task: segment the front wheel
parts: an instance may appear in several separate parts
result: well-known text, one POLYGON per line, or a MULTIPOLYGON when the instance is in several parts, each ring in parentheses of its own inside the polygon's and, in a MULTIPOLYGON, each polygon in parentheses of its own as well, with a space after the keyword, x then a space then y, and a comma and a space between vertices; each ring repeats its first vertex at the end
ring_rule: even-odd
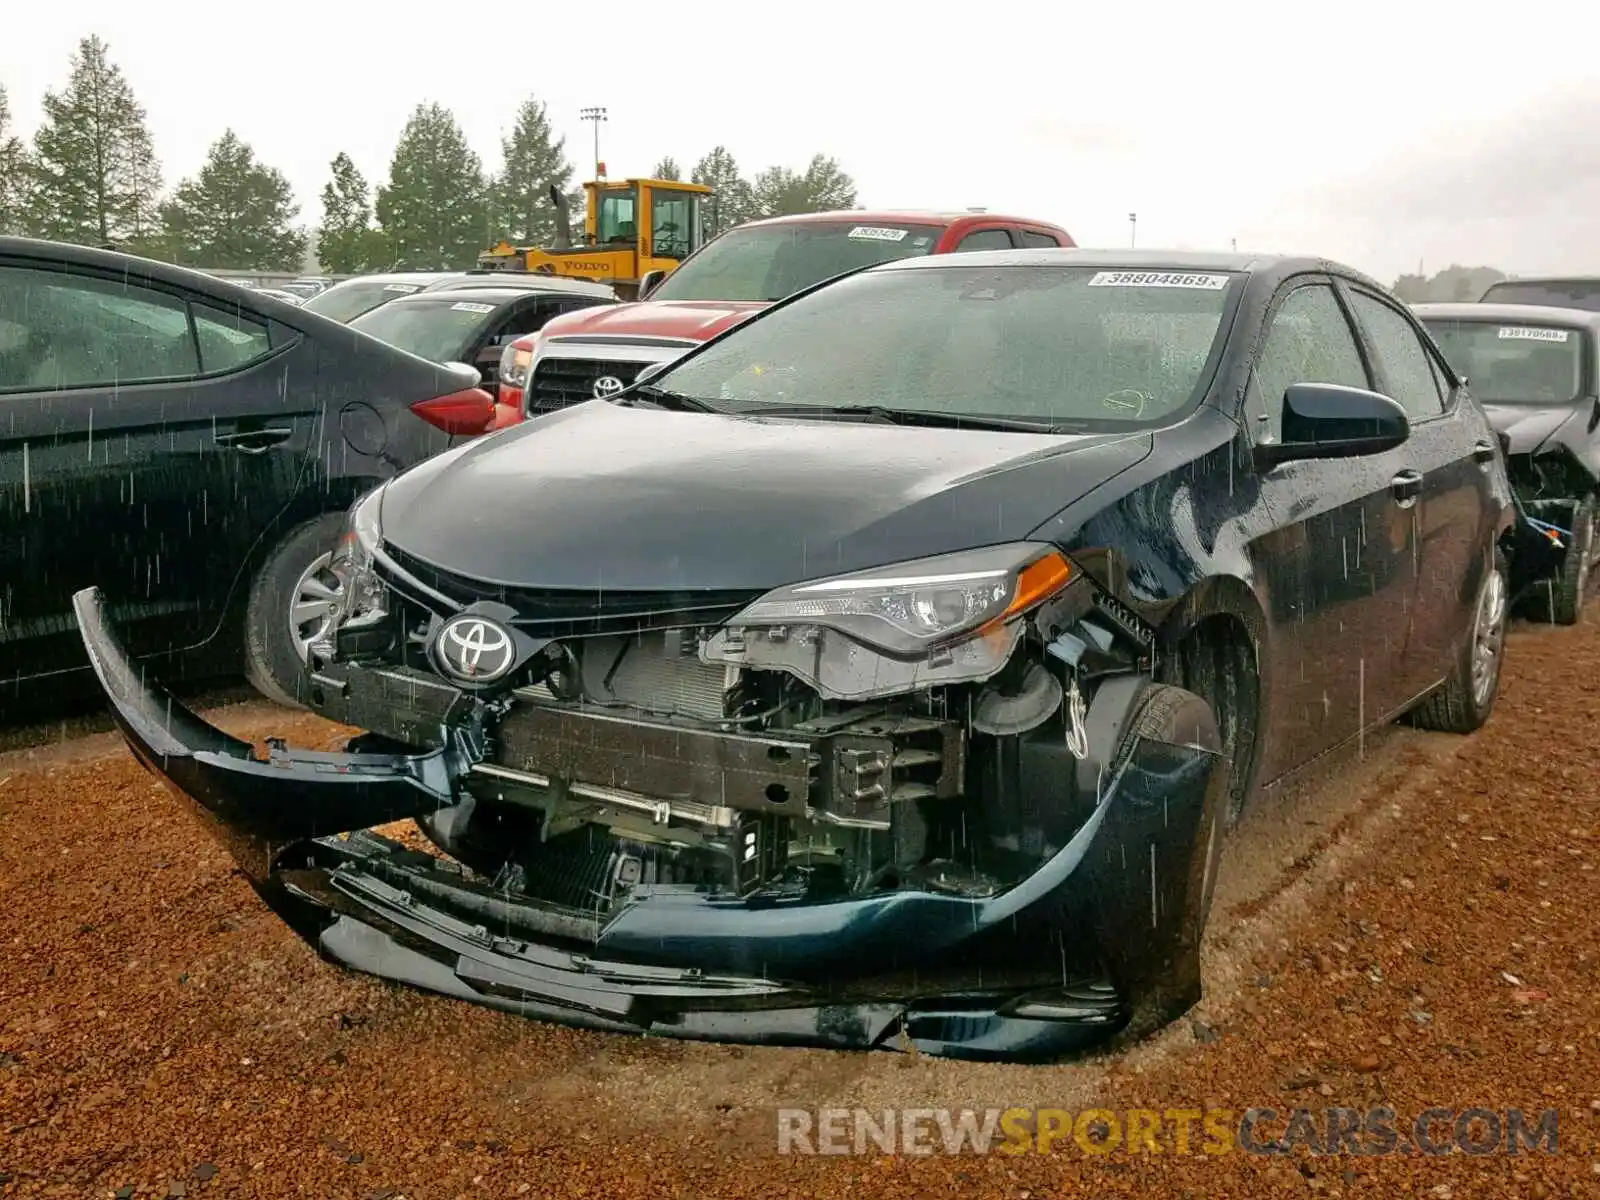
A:
POLYGON ((251 584, 246 613, 245 662, 247 679, 267 698, 291 707, 305 707, 304 669, 311 645, 328 631, 342 595, 342 584, 328 567, 344 527, 343 513, 329 513, 295 527, 272 552, 251 584))
POLYGON ((1509 593, 1508 570, 1504 554, 1496 547, 1490 571, 1485 575, 1476 600, 1471 632, 1446 683, 1413 711, 1413 723, 1425 729, 1467 734, 1476 730, 1488 720, 1498 694, 1504 658, 1509 593))
POLYGON ((1586 598, 1586 588, 1594 548, 1595 526, 1595 507, 1593 498, 1586 497, 1575 507, 1572 522, 1572 540, 1563 559, 1560 572, 1550 586, 1549 599, 1549 618, 1555 624, 1574 625, 1580 620, 1586 598))

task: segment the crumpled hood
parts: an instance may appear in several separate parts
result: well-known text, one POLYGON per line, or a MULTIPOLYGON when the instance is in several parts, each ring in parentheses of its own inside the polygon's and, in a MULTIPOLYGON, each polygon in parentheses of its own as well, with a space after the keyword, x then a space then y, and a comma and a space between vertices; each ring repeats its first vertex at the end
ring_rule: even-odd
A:
POLYGON ((1553 440, 1566 440, 1567 435, 1575 435, 1579 444, 1587 440, 1586 424, 1590 411, 1589 402, 1580 404, 1549 407, 1517 404, 1484 404, 1484 410, 1494 428, 1509 438, 1511 454, 1527 454, 1539 451, 1553 440))
POLYGON ((433 565, 483 581, 528 587, 635 590, 756 589, 919 557, 1020 539, 1089 490, 1146 457, 1153 442, 1148 434, 1062 436, 917 428, 855 422, 736 418, 593 401, 463 445, 401 474, 385 488, 379 515, 385 542, 433 565))
POLYGON ((546 323, 539 336, 545 339, 578 334, 588 336, 615 335, 669 337, 706 341, 769 305, 760 302, 682 301, 643 301, 616 305, 600 305, 565 314, 546 323))

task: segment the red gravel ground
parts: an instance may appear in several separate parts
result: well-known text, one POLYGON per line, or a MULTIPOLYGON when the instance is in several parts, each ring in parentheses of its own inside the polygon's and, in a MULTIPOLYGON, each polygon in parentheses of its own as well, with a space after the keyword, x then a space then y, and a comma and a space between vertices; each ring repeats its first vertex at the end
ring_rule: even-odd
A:
MULTIPOLYGON (((1600 946, 1596 939, 1600 837, 1600 640, 1593 627, 1518 632, 1496 718, 1470 740, 1395 730, 1314 790, 1264 803, 1229 845, 1207 950, 1207 997, 1193 1017, 1126 1053, 1048 1069, 977 1066, 890 1055, 733 1048, 573 1032, 394 988, 322 963, 264 909, 192 819, 105 733, 0 757, 0 1195, 383 1198, 518 1197, 972 1197, 1251 1196, 1600 1197, 1600 946), (1288 1158, 1172 1152, 1087 1154, 1065 1137, 1050 1155, 812 1157, 776 1154, 777 1107, 987 1107, 1291 1109, 1381 1105, 1408 1119, 1428 1107, 1559 1110, 1557 1154, 1288 1158)), ((327 744, 330 726, 255 702, 220 709, 215 719, 247 737, 279 732, 304 745, 327 744)))

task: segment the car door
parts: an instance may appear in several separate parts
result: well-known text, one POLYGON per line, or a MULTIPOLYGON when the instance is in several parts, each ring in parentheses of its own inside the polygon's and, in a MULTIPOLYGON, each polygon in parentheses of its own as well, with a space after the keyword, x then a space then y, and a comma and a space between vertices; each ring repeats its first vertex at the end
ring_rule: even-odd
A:
POLYGON ((1483 516, 1492 506, 1493 435, 1477 413, 1451 392, 1451 376, 1418 324, 1397 302, 1351 282, 1343 282, 1357 325, 1364 337, 1377 378, 1376 388, 1403 404, 1412 427, 1407 449, 1410 470, 1417 474, 1421 491, 1416 510, 1416 586, 1410 606, 1403 670, 1408 696, 1416 696, 1438 684, 1452 669, 1454 650, 1469 633, 1479 575, 1476 569, 1488 535, 1483 516))
MULTIPOLYGON (((1364 459, 1300 460, 1278 465, 1260 475, 1260 489, 1274 527, 1252 546, 1253 560, 1264 587, 1273 642, 1272 692, 1264 709, 1278 728, 1266 744, 1274 757, 1263 766, 1266 782, 1351 738, 1401 701, 1404 685, 1395 668, 1403 651, 1408 609, 1414 583, 1413 547, 1416 495, 1396 495, 1391 482, 1412 468, 1410 450, 1406 446, 1364 459)), ((1283 394, 1291 384, 1315 382, 1370 389, 1373 383, 1361 344, 1331 278, 1304 274, 1287 282, 1273 298, 1256 353, 1244 404, 1250 436, 1256 443, 1280 438, 1283 394)))
POLYGON ((0 678, 16 693, 25 681, 72 671, 86 665, 69 605, 74 590, 100 585, 132 651, 140 656, 184 651, 206 641, 218 628, 233 578, 290 493, 304 485, 316 437, 312 387, 292 387, 279 352, 295 339, 287 330, 238 307, 149 278, 44 259, 0 256, 0 484, 5 535, 0 538, 0 574, 6 590, 0 630, 0 678))

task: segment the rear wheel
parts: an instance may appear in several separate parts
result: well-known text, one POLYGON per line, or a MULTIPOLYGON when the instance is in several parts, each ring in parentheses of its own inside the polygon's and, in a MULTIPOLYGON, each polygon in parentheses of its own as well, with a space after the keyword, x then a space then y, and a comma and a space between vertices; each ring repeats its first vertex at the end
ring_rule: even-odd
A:
POLYGON ((1491 569, 1484 577, 1475 605, 1472 629, 1447 683, 1413 711, 1413 723, 1423 728, 1447 732, 1470 733, 1481 727, 1491 714, 1498 692, 1504 655, 1509 592, 1507 563, 1501 550, 1495 548, 1491 569))
POLYGON ((295 527, 272 552, 251 584, 246 615, 246 678, 266 697, 287 706, 305 707, 303 670, 311 644, 327 633, 343 588, 328 567, 345 523, 343 513, 329 513, 295 527))
POLYGON ((1550 586, 1549 599, 1549 619, 1556 624, 1573 625, 1580 621, 1586 597, 1586 588, 1594 548, 1596 516, 1594 498, 1585 498, 1576 506, 1572 520, 1572 541, 1563 560, 1561 570, 1550 586))

